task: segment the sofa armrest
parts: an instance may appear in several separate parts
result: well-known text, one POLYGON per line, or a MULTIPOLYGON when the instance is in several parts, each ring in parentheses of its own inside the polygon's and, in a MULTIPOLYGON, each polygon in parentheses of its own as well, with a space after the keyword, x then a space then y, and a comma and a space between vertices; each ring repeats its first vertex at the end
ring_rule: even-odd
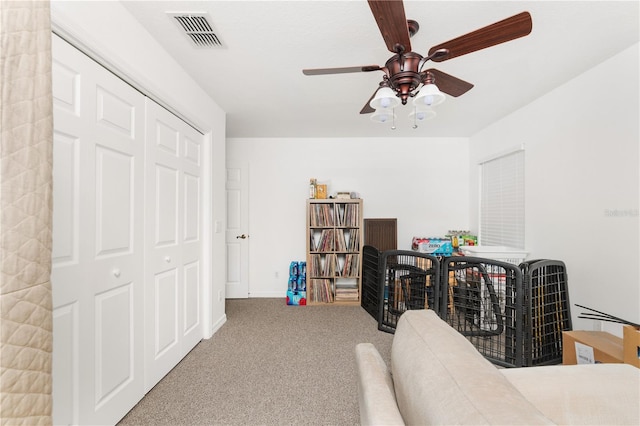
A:
POLYGON ((370 343, 362 343, 355 346, 358 380, 358 395, 361 425, 403 425, 404 423, 396 402, 392 378, 384 361, 375 347, 370 343))
POLYGON ((640 425, 640 369, 627 364, 614 363, 606 364, 558 365, 505 369, 499 370, 528 400, 550 419, 559 424, 620 425, 640 425))

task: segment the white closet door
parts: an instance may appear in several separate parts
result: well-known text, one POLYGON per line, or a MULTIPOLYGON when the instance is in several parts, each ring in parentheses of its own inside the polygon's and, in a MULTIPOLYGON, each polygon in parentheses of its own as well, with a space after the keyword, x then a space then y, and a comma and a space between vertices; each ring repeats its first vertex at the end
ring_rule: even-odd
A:
POLYGON ((202 150, 203 136, 178 118, 147 98, 146 103, 147 125, 146 169, 146 251, 147 255, 145 283, 146 316, 145 335, 145 387, 148 391, 183 358, 202 338, 201 308, 202 274, 202 181, 202 150))
POLYGON ((126 414, 144 394, 143 367, 144 296, 143 237, 144 96, 58 37, 53 35, 54 152, 54 185, 53 260, 52 280, 54 311, 53 390, 53 419, 55 424, 113 424, 126 414))

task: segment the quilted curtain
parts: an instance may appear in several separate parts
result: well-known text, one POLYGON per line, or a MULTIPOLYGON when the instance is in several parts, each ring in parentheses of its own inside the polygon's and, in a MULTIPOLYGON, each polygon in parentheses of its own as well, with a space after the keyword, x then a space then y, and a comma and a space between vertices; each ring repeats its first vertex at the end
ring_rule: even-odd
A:
POLYGON ((52 356, 52 303, 50 277, 51 268, 52 212, 52 149, 53 127, 51 83, 51 35, 50 6, 48 1, 0 0, 0 291, 0 424, 51 424, 52 356))

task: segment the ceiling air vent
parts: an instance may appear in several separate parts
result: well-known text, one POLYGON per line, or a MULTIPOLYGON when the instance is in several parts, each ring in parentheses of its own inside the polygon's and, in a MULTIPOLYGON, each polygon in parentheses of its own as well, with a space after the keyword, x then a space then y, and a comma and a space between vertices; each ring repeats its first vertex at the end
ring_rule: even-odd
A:
POLYGON ((170 15, 189 38, 194 45, 198 47, 221 48, 223 45, 210 22, 206 13, 177 13, 169 12, 166 14, 170 15))

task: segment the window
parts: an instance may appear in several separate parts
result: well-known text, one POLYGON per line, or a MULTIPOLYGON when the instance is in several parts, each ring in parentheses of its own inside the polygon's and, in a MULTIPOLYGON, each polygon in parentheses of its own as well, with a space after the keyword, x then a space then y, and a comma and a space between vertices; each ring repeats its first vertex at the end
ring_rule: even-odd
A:
POLYGON ((481 245, 498 246, 506 246, 520 249, 524 249, 524 150, 515 151, 481 163, 480 216, 480 241, 481 245))

